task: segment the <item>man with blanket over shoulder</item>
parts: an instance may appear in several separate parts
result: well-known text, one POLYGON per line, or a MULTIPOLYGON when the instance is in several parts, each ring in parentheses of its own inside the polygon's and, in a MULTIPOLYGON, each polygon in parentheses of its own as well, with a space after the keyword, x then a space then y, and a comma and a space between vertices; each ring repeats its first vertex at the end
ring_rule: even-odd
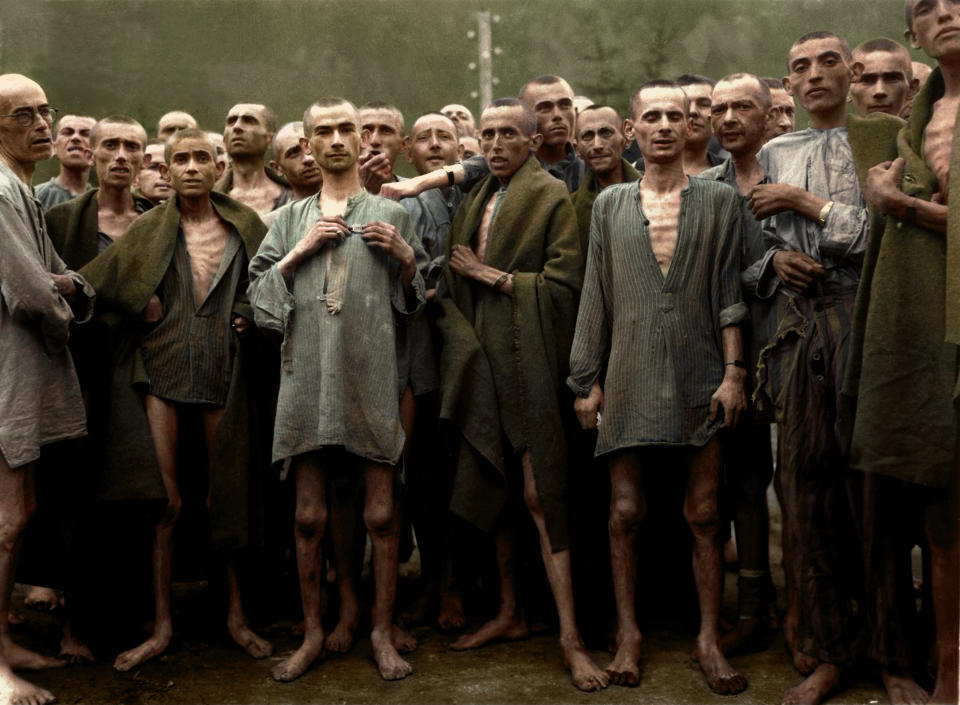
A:
POLYGON ((575 622, 564 500, 565 447, 558 394, 565 375, 583 269, 575 212, 563 184, 544 171, 534 156, 541 139, 533 109, 517 99, 494 100, 481 117, 481 145, 491 174, 474 187, 454 218, 449 241, 449 264, 438 287, 438 325, 444 342, 441 358, 441 418, 452 420, 463 434, 451 508, 471 523, 495 533, 501 586, 499 613, 476 633, 455 641, 453 649, 477 648, 497 639, 520 639, 530 634, 518 600, 514 571, 512 523, 504 512, 510 493, 520 491, 539 532, 543 560, 560 618, 561 646, 575 686, 590 691, 607 687, 607 678, 585 651, 575 622))
MULTIPOLYGON (((211 189, 219 173, 215 149, 204 132, 191 129, 177 132, 165 145, 171 184, 178 195, 136 220, 118 242, 82 269, 103 293, 98 302, 103 313, 119 316, 121 331, 108 421, 112 440, 105 452, 100 496, 109 499, 167 499, 167 508, 156 524, 153 549, 155 620, 152 636, 140 646, 118 655, 114 667, 124 672, 165 651, 172 635, 170 600, 172 533, 182 503, 177 481, 178 420, 186 413, 201 417, 209 462, 209 505, 213 541, 245 545, 252 520, 249 509, 249 440, 251 433, 240 339, 253 317, 246 299, 247 264, 263 239, 265 228, 253 210, 211 189)), ((227 625, 233 639, 252 656, 263 659, 273 648, 248 628, 232 563, 228 559, 229 612, 227 625)))
POLYGON ((938 66, 914 100, 910 119, 895 138, 895 158, 876 165, 867 174, 864 195, 882 216, 881 225, 868 242, 854 322, 852 363, 845 390, 858 396, 850 462, 873 488, 875 510, 865 520, 868 597, 871 657, 879 662, 891 702, 927 702, 928 697, 911 678, 910 666, 926 662, 926 647, 917 654, 907 653, 917 619, 912 591, 910 551, 917 535, 912 528, 923 524, 929 542, 937 648, 937 675, 930 703, 958 702, 958 595, 960 587, 957 533, 958 471, 958 396, 960 392, 960 216, 960 133, 955 129, 960 99, 960 5, 953 0, 905 0, 906 39, 938 61, 938 66))

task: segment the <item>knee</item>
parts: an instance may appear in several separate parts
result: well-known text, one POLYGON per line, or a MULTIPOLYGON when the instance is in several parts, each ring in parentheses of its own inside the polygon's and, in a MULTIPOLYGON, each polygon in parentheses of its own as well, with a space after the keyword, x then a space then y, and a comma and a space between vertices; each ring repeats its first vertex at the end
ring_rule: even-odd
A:
POLYGON ((369 534, 373 537, 381 537, 388 536, 397 531, 397 516, 395 507, 392 501, 376 502, 369 501, 365 504, 363 516, 365 525, 369 534))
POLYGON ((707 536, 717 533, 719 526, 719 515, 716 497, 699 497, 687 501, 684 506, 684 516, 692 532, 696 537, 707 536))
POLYGON ((9 553, 13 552, 21 535, 26 527, 29 518, 33 512, 33 508, 24 506, 18 507, 11 507, 10 510, 4 513, 4 520, 0 525, 0 547, 4 552, 9 553))
POLYGON ((645 503, 642 497, 626 496, 613 496, 610 507, 609 526, 610 533, 614 535, 632 534, 636 532, 645 513, 645 503))
POLYGON ((534 482, 528 481, 524 483, 523 495, 525 504, 532 517, 541 517, 543 513, 540 497, 534 482))
POLYGON ((295 532, 298 537, 309 540, 322 538, 325 532, 328 519, 327 509, 320 503, 304 503, 297 506, 295 514, 295 532))

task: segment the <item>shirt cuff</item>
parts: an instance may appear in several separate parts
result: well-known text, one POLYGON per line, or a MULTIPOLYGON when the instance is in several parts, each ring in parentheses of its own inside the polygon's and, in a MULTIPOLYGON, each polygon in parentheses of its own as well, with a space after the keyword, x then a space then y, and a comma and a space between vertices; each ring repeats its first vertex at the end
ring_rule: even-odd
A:
POLYGON ((749 309, 744 302, 739 302, 721 310, 719 316, 719 324, 720 328, 738 324, 744 322, 749 316, 749 309))

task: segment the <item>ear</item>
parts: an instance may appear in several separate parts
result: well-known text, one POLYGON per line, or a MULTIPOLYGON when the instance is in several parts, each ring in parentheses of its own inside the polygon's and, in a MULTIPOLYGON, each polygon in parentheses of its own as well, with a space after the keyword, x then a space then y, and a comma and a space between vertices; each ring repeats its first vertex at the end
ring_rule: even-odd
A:
POLYGON ((268 163, 269 168, 280 175, 285 176, 282 165, 274 159, 271 159, 268 163))
POLYGON ((309 151, 309 140, 305 137, 300 137, 298 140, 301 149, 305 151, 309 151))
POLYGON ((786 93, 792 97, 795 97, 789 78, 789 76, 783 76, 781 80, 783 87, 786 93))
POLYGON ((361 143, 361 151, 366 150, 369 144, 370 139, 372 132, 368 129, 362 129, 360 133, 361 143))
POLYGON ((623 132, 625 137, 628 144, 635 139, 634 132, 634 122, 630 119, 625 119, 623 126, 623 132))
POLYGON ((921 87, 920 81, 917 77, 910 80, 907 96, 909 98, 914 97, 919 91, 921 87))
POLYGON ((410 141, 409 136, 404 136, 401 141, 400 152, 402 154, 407 154, 409 149, 410 141))
POLYGON ((216 179, 218 180, 222 177, 226 167, 225 163, 219 160, 215 161, 216 165, 216 179))
POLYGON ((852 82, 858 82, 863 73, 865 67, 863 63, 859 61, 855 61, 851 66, 852 78, 851 77, 852 82))
POLYGON ((904 29, 904 36, 906 40, 911 46, 912 48, 917 49, 921 48, 915 34, 911 28, 904 29))
POLYGON ((152 155, 148 153, 145 153, 141 164, 141 168, 147 168, 151 164, 152 160, 152 155))
POLYGON ((692 132, 693 117, 688 117, 685 123, 685 127, 684 136, 685 140, 690 138, 692 132))
POLYGON ((161 179, 168 181, 170 180, 170 173, 168 165, 162 162, 159 166, 159 170, 161 179))
POLYGON ((465 148, 463 144, 458 142, 457 153, 458 151, 458 160, 461 161, 463 160, 463 156, 465 151, 465 148))
POLYGON ((538 150, 542 143, 543 139, 543 134, 537 133, 531 138, 530 143, 530 149, 533 154, 538 150))

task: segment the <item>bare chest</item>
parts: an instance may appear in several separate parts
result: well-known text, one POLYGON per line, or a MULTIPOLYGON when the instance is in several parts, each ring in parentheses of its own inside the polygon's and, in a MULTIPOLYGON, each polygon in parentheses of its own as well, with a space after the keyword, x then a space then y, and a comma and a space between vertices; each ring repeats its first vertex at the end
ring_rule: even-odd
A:
POLYGON ((938 178, 940 186, 940 191, 945 197, 949 188, 949 168, 953 145, 955 121, 957 111, 960 106, 960 98, 945 98, 935 102, 933 113, 924 132, 924 158, 930 168, 938 178))
POLYGON ((228 227, 217 218, 208 222, 184 224, 183 230, 187 251, 190 256, 196 302, 198 307, 206 297, 220 265, 230 233, 228 227))
POLYGON ((265 184, 254 188, 244 189, 232 188, 228 195, 232 198, 246 205, 258 213, 262 215, 273 210, 275 204, 282 192, 281 186, 271 181, 267 180, 265 184))
POLYGON ((129 226, 139 215, 135 210, 125 211, 122 213, 117 213, 109 211, 98 210, 98 229, 107 235, 113 240, 117 240, 124 235, 129 226))
POLYGON ((486 206, 478 229, 475 253, 480 261, 485 263, 491 223, 497 200, 496 195, 489 200, 486 206))
POLYGON ((648 231, 651 248, 655 258, 664 276, 667 274, 675 254, 678 240, 678 222, 680 206, 680 190, 666 194, 658 194, 650 190, 641 189, 641 200, 644 212, 649 222, 648 231))

